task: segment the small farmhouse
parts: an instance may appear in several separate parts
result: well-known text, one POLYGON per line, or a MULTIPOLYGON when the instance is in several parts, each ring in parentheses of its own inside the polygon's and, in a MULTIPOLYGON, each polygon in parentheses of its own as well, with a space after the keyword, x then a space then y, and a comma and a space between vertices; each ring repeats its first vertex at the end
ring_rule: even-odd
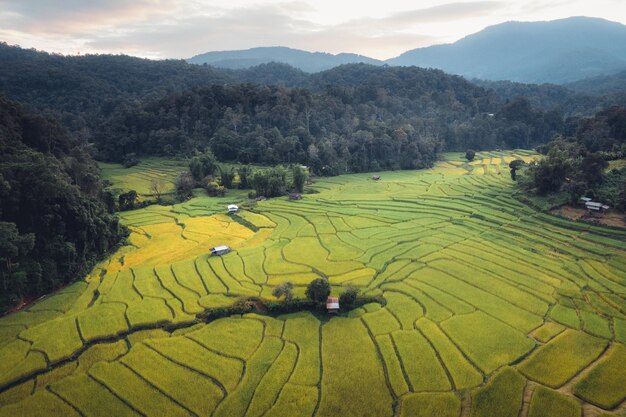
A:
POLYGON ((339 298, 337 297, 328 297, 327 300, 326 306, 328 313, 332 314, 336 314, 339 310, 340 306, 339 305, 339 298))
POLYGON ((301 194, 295 193, 290 193, 289 196, 290 199, 293 200, 301 200, 302 198, 301 194))
POLYGON ((588 210, 598 212, 603 212, 609 209, 610 207, 601 203, 597 202, 589 201, 584 203, 586 204, 585 205, 588 210))
POLYGON ((233 204, 229 205, 227 207, 229 213, 236 213, 238 210, 238 206, 233 204))
POLYGON ((381 177, 377 175, 373 176, 370 178, 375 181, 381 180, 380 179, 381 177))
POLYGON ((230 252, 231 250, 231 248, 227 246, 215 246, 217 247, 210 248, 211 255, 215 256, 219 256, 224 255, 230 252))

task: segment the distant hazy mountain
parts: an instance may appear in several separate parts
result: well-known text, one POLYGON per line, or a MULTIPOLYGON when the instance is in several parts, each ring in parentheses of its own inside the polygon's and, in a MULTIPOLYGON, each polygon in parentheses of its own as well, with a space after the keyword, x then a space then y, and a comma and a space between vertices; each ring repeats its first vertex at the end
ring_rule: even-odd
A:
POLYGON ((566 84, 564 86, 571 90, 583 93, 595 95, 601 95, 612 94, 626 90, 626 70, 625 70, 618 73, 609 75, 605 75, 589 78, 566 84))
POLYGON ((284 63, 270 62, 272 63, 262 64, 253 67, 242 69, 219 69, 224 73, 231 77, 231 78, 240 82, 264 85, 277 85, 289 87, 302 87, 313 74, 308 73, 284 63))
POLYGON ((530 83, 541 83, 548 82, 560 84, 597 76, 615 73, 626 68, 626 26, 621 24, 597 18, 574 17, 565 19, 546 22, 509 22, 489 27, 475 34, 470 35, 452 44, 439 45, 411 50, 386 62, 390 65, 411 65, 436 68, 470 78, 493 80, 507 80, 530 83))
POLYGON ((245 50, 209 52, 195 56, 187 60, 189 63, 200 64, 207 64, 215 67, 233 69, 243 69, 272 62, 285 63, 306 72, 317 72, 329 69, 343 64, 354 63, 366 63, 376 65, 382 65, 381 61, 357 54, 343 53, 335 55, 329 53, 311 52, 283 47, 259 47, 245 50))

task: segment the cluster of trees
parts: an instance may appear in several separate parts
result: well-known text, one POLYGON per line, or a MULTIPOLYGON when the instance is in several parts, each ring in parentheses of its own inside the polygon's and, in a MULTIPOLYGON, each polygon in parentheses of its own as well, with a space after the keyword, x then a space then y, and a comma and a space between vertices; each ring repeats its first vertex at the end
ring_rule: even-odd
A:
POLYGON ((581 196, 597 198, 615 207, 626 209, 626 168, 616 169, 606 172, 610 160, 626 157, 626 108, 614 107, 597 113, 593 118, 581 119, 575 135, 570 137, 556 136, 547 144, 538 149, 547 156, 536 163, 532 164, 526 169, 522 185, 543 195, 561 191, 567 191, 572 202, 578 201, 581 196))
POLYGON ((189 170, 180 174, 176 180, 176 192, 179 199, 184 200, 191 196, 194 188, 201 187, 205 189, 210 196, 223 196, 227 189, 247 189, 251 188, 255 190, 256 196, 273 197, 283 195, 290 189, 301 193, 308 178, 308 172, 303 166, 293 165, 291 169, 291 181, 289 180, 287 168, 280 166, 263 169, 254 169, 249 165, 243 165, 236 167, 220 164, 211 150, 207 149, 203 153, 198 152, 190 159, 189 170))
POLYGON ((109 213, 96 164, 90 155, 88 144, 69 135, 57 122, 25 111, 16 103, 0 98, 0 210, 0 312, 16 304, 25 298, 32 298, 51 291, 88 273, 95 262, 115 246, 126 234, 125 228, 119 225, 117 218, 109 213))
MULTIPOLYGON (((327 278, 318 278, 311 281, 304 292, 308 300, 314 303, 319 304, 325 303, 331 292, 331 287, 327 278)), ((339 297, 339 301, 341 308, 348 309, 352 308, 357 300, 360 291, 357 287, 351 286, 347 286, 339 297)), ((272 291, 272 295, 278 299, 283 298, 285 302, 290 303, 293 299, 293 283, 289 282, 285 282, 276 286, 272 291)))
POLYGON ((281 166, 255 171, 251 177, 249 182, 251 186, 255 191, 256 196, 273 197, 279 196, 284 194, 290 190, 297 192, 303 192, 305 184, 308 178, 308 171, 304 168, 295 164, 291 170, 292 181, 288 182, 287 170, 281 166))

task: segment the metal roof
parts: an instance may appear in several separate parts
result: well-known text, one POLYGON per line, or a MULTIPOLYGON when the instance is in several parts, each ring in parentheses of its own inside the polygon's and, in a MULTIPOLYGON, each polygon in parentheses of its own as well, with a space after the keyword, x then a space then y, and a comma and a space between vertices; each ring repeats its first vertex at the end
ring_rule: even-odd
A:
POLYGON ((227 246, 217 246, 213 248, 211 248, 211 251, 222 251, 231 249, 227 246))
POLYGON ((340 308, 339 304, 339 300, 338 297, 328 297, 326 305, 327 310, 328 309, 338 309, 340 308))
POLYGON ((601 210, 599 209, 607 210, 611 207, 609 206, 598 202, 594 202, 590 201, 585 203, 587 209, 596 210, 601 210))

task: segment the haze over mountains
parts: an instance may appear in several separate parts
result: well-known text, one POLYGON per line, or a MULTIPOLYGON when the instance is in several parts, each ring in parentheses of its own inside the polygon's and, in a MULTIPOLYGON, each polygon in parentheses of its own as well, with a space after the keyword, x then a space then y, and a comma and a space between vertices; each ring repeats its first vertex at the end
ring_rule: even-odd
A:
POLYGON ((439 45, 411 50, 386 61, 380 61, 360 55, 316 53, 281 47, 256 48, 239 51, 210 52, 192 57, 188 62, 200 64, 205 63, 216 67, 240 69, 270 62, 286 63, 307 72, 317 72, 348 63, 365 63, 377 65, 410 66, 437 68, 449 73, 461 75, 465 77, 489 80, 508 80, 527 83, 547 83, 565 84, 588 78, 614 74, 626 69, 626 25, 597 18, 573 17, 549 22, 510 22, 494 25, 451 44, 439 45))
POLYGON ((271 62, 285 63, 307 72, 320 72, 343 64, 356 63, 364 63, 376 65, 382 65, 382 61, 356 54, 346 53, 334 54, 319 52, 311 52, 284 47, 259 47, 245 50, 231 51, 217 51, 201 54, 188 59, 188 63, 205 64, 221 68, 236 69, 243 69, 271 62))

